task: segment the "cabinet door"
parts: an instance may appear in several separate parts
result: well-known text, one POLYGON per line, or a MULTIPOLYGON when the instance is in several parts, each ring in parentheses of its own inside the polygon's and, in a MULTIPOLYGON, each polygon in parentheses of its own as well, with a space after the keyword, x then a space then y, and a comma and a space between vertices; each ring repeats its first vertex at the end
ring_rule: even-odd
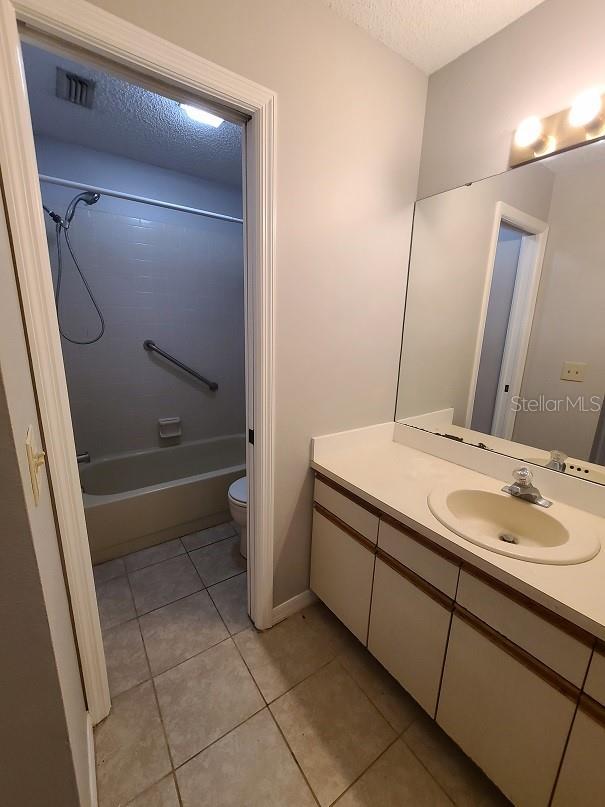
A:
POLYGON ((443 595, 433 596, 429 593, 430 589, 416 575, 378 557, 376 562, 368 643, 368 649, 430 715, 434 718, 451 616, 451 604, 443 595))
POLYGON ((550 799, 577 701, 578 692, 568 684, 478 621, 456 610, 453 618, 436 720, 468 756, 472 759, 517 807, 546 807, 550 799))
POLYGON ((361 537, 329 513, 314 505, 313 523, 310 585, 312 590, 365 646, 367 640, 367 635, 375 554, 361 537))
POLYGON ((590 706, 583 698, 581 705, 576 715, 560 773, 553 801, 553 807, 587 807, 603 804, 605 800, 605 709, 595 703, 590 706))

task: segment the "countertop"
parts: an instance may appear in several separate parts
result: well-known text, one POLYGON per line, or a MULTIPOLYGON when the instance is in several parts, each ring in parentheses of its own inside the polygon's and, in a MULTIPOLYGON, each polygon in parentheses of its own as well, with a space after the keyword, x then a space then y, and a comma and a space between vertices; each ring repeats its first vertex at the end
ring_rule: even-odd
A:
POLYGON ((485 475, 394 441, 391 423, 313 439, 311 465, 317 471, 455 555, 605 641, 605 519, 594 516, 603 526, 599 533, 602 549, 592 560, 578 564, 560 566, 528 562, 495 553, 473 544, 444 527, 429 510, 427 499, 433 487, 454 477, 458 487, 470 487, 486 479, 485 475))

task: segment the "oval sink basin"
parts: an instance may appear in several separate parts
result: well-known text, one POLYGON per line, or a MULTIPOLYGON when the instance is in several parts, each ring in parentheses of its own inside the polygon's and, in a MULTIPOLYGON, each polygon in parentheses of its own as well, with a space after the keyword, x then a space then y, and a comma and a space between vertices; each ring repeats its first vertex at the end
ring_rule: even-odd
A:
POLYGON ((486 488, 458 489, 451 486, 443 486, 432 491, 428 498, 428 505, 434 516, 446 527, 466 540, 497 553, 532 562, 547 564, 574 564, 584 562, 594 557, 600 551, 600 541, 596 525, 596 519, 589 514, 556 502, 547 510, 494 489, 490 489, 486 483, 486 488))

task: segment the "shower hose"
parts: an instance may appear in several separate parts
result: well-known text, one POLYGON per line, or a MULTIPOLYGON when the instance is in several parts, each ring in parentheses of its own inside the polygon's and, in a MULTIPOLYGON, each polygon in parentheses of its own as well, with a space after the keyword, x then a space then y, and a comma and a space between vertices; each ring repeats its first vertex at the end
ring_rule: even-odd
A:
POLYGON ((68 342, 78 345, 86 345, 93 344, 100 340, 105 330, 105 323, 103 315, 85 275, 80 266, 71 244, 69 233, 69 228, 74 215, 76 206, 79 201, 85 201, 82 194, 73 198, 68 206, 65 219, 43 205, 45 211, 55 223, 57 256, 57 278, 55 292, 55 304, 60 334, 68 342), (79 276, 85 288, 89 298, 96 311, 100 325, 98 333, 92 338, 81 340, 70 337, 65 332, 62 324, 60 310, 63 275, 63 264, 62 235, 64 239, 79 276))

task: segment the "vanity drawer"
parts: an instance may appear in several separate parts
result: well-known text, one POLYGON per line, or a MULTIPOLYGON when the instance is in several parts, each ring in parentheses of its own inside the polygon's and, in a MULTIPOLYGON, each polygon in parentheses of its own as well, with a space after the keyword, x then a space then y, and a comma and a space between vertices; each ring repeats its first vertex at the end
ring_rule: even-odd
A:
POLYGON ((456 597, 459 569, 459 562, 447 552, 432 548, 429 544, 428 540, 390 518, 383 515, 380 522, 378 538, 378 546, 389 555, 394 558, 452 599, 456 597))
POLYGON ((393 560, 381 556, 380 549, 376 561, 368 642, 368 648, 375 657, 416 700, 432 718, 435 714, 451 616, 453 603, 408 570, 403 568, 393 560))
POLYGON ((461 748, 487 775, 517 807, 546 807, 549 801, 577 703, 578 691, 573 687, 468 614, 456 608, 452 622, 437 714, 437 722, 461 748))
POLYGON ((605 767, 603 763, 605 759, 605 709, 583 697, 576 715, 563 761, 557 785, 552 803, 553 807, 574 807, 582 805, 599 805, 604 803, 605 795, 605 767))
POLYGON ((507 638, 578 687, 582 687, 590 659, 594 640, 587 634, 515 592, 476 571, 463 567, 461 571, 456 600, 459 604, 507 638))
POLYGON ((379 512, 353 495, 339 488, 331 482, 320 477, 315 477, 314 500, 327 510, 335 515, 346 524, 375 544, 377 542, 379 519, 379 512))
POLYGON ((373 544, 319 506, 314 504, 311 562, 310 588, 365 646, 367 642, 367 635, 375 557, 373 544))
POLYGON ((602 705, 605 706, 605 647, 602 643, 598 642, 593 655, 584 687, 586 693, 602 705))

